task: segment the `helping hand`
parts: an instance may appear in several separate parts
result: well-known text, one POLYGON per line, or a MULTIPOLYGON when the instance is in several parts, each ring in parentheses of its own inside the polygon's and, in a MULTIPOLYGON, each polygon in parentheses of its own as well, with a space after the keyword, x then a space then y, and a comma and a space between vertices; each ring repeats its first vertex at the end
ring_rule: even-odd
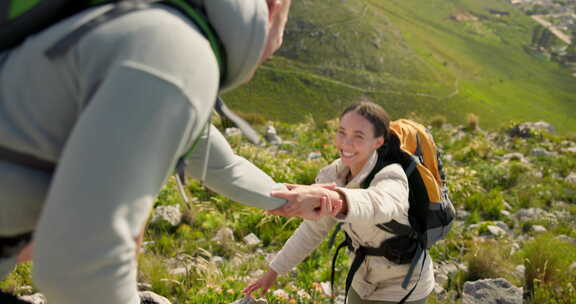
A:
POLYGON ((279 208, 268 211, 272 214, 288 217, 292 217, 296 216, 311 220, 317 220, 322 216, 334 216, 340 212, 343 204, 339 194, 335 191, 319 186, 293 185, 287 185, 289 191, 278 191, 271 193, 272 196, 285 199, 288 201, 285 205, 279 208))
POLYGON ((267 273, 264 274, 261 278, 254 282, 253 282, 241 292, 245 294, 246 295, 251 295, 251 293, 259 289, 261 289, 260 295, 259 296, 261 297, 265 295, 268 290, 276 281, 278 275, 275 270, 270 269, 267 273))

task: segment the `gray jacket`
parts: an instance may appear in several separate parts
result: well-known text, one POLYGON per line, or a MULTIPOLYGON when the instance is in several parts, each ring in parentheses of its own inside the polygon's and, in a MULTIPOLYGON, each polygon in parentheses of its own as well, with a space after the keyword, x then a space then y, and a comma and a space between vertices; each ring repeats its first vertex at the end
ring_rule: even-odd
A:
MULTIPOLYGON (((220 86, 218 65, 208 42, 191 22, 177 11, 163 6, 132 13, 104 24, 85 36, 62 58, 50 61, 43 52, 60 38, 110 7, 106 6, 84 12, 61 22, 31 37, 17 48, 0 54, 0 145, 59 164, 54 176, 17 164, 0 161, 0 236, 11 236, 34 231, 34 281, 51 303, 66 304, 86 303, 135 304, 139 302, 136 287, 135 245, 134 238, 142 229, 157 194, 174 169, 176 163, 199 135, 209 116, 219 89, 230 89, 246 81, 254 71, 265 43, 268 11, 264 0, 237 1, 231 0, 197 0, 204 6, 211 23, 223 41, 228 61, 227 80, 220 86)), ((235 156, 223 137, 214 127, 211 131, 211 150, 206 181, 208 186, 242 203, 261 208, 272 209, 281 206, 285 201, 269 197, 270 191, 283 188, 245 159, 235 156)), ((198 178, 203 162, 202 143, 191 160, 190 174, 198 178)))

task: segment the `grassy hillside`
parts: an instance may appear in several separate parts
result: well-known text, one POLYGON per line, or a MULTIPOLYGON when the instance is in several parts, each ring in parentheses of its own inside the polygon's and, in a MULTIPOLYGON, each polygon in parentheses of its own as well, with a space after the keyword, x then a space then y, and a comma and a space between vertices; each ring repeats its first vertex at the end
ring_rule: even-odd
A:
POLYGON ((576 109, 576 80, 568 70, 544 59, 530 55, 523 50, 530 42, 535 22, 502 0, 432 0, 428 1, 404 0, 381 1, 377 0, 326 0, 322 1, 294 0, 286 35, 285 44, 276 57, 258 72, 253 82, 226 95, 228 102, 239 111, 259 113, 267 118, 292 122, 301 121, 309 112, 320 120, 334 117, 342 107, 357 98, 365 95, 382 104, 396 117, 413 112, 428 115, 435 113, 446 115, 454 122, 461 123, 467 113, 480 114, 487 126, 494 127, 509 119, 530 120, 546 120, 552 122, 562 131, 576 130, 576 118, 573 114, 576 109), (508 16, 500 16, 490 11, 506 12, 508 16))
MULTIPOLYGON (((442 151, 452 201, 457 210, 457 219, 447 239, 434 246, 430 252, 437 267, 435 274, 439 287, 430 297, 429 304, 461 304, 464 282, 490 278, 503 278, 526 291, 525 304, 572 304, 576 302, 576 215, 576 138, 539 132, 527 139, 507 136, 506 128, 493 133, 466 127, 439 126, 442 120, 435 120, 431 131, 442 151), (503 234, 492 234, 494 226, 507 228, 503 234)), ((246 207, 208 190, 191 180, 187 189, 192 200, 188 205, 179 196, 174 182, 171 178, 157 198, 153 215, 158 214, 159 206, 178 206, 184 216, 175 226, 163 221, 150 223, 146 231, 143 252, 140 257, 138 280, 141 287, 166 297, 173 303, 198 304, 226 304, 242 298, 241 290, 267 270, 266 260, 278 251, 299 225, 300 220, 273 216, 258 209, 246 207), (242 239, 253 232, 260 240, 260 244, 249 246, 242 239), (231 235, 226 239, 219 235, 226 228, 231 235)), ((334 123, 318 124, 308 120, 298 126, 274 122, 280 137, 295 144, 256 147, 237 137, 229 139, 235 150, 272 176, 276 181, 307 184, 312 183, 318 170, 338 156, 332 145, 334 123), (309 160, 307 156, 312 152, 321 152, 320 158, 309 160)), ((332 253, 325 242, 292 272, 279 278, 278 282, 266 296, 270 304, 330 304, 330 298, 322 292, 319 283, 329 281, 332 253), (273 292, 278 289, 285 290, 285 295, 273 292)), ((6 280, 0 282, 0 290, 28 295, 36 291, 30 276, 32 263, 21 264, 6 280)), ((337 264, 338 294, 344 293, 344 280, 349 259, 342 253, 337 264)))

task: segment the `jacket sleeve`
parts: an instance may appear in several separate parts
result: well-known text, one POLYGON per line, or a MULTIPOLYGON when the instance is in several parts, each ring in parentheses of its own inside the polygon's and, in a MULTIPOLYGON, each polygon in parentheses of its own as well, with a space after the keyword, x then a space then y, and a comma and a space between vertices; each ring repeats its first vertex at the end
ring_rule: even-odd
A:
POLYGON ((338 188, 346 197, 348 208, 348 213, 342 220, 349 223, 374 224, 384 223, 397 218, 407 216, 409 204, 408 201, 408 183, 407 178, 401 166, 393 164, 382 169, 374 178, 368 189, 360 189, 338 188))
POLYGON ((246 159, 235 154, 226 140, 219 130, 213 126, 210 126, 210 137, 208 141, 206 134, 201 137, 192 154, 188 159, 187 173, 191 176, 197 179, 201 179, 203 171, 204 161, 208 162, 205 179, 206 185, 213 190, 243 204, 263 209, 274 209, 283 205, 286 200, 271 197, 270 192, 278 190, 285 190, 285 186, 275 182, 266 174, 246 159), (205 152, 208 147, 208 160, 204 159, 205 152))
POLYGON ((337 222, 333 217, 324 217, 317 221, 304 220, 295 232, 288 240, 270 263, 270 267, 280 275, 285 274, 302 261, 319 245, 332 228, 337 222))

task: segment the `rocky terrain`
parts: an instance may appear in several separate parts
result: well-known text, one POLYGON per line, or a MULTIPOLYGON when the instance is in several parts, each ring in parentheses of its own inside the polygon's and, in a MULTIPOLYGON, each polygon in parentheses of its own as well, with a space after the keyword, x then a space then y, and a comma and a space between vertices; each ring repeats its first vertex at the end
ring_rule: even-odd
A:
MULTIPOLYGON (((436 287, 428 303, 494 304, 499 303, 576 303, 576 134, 557 134, 552 125, 546 122, 511 122, 496 130, 482 130, 477 116, 471 114, 466 125, 455 126, 445 123, 446 119, 438 116, 427 120, 414 116, 418 121, 427 121, 438 145, 442 150, 452 199, 457 211, 457 218, 448 237, 430 250, 435 266, 436 287)), ((300 220, 275 217, 258 210, 240 205, 210 191, 193 181, 186 188, 187 204, 179 194, 172 179, 159 195, 146 235, 140 260, 139 285, 144 303, 232 303, 236 304, 263 303, 331 303, 330 264, 332 253, 324 243, 306 260, 288 275, 279 278, 278 283, 263 297, 258 300, 244 297, 240 292, 248 283, 262 275, 266 270, 266 263, 282 245, 298 225, 300 220)), ((338 156, 331 143, 335 121, 319 123, 309 118, 305 123, 294 125, 275 123, 259 126, 269 142, 259 148, 245 142, 235 129, 224 130, 236 151, 251 160, 278 181, 308 184, 313 182, 316 171, 338 156)), ((47 303, 35 288, 30 277, 31 263, 18 266, 14 273, 0 284, 2 290, 17 294, 31 303, 47 303)), ((349 261, 342 255, 337 264, 338 278, 336 303, 343 303, 344 275, 349 261)))

